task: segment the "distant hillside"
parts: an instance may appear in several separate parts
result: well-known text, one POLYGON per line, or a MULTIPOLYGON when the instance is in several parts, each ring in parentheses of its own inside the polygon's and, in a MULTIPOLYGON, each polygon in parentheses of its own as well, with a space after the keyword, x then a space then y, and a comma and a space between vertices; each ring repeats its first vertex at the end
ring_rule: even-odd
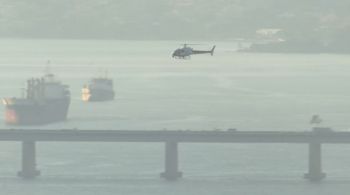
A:
POLYGON ((0 37, 20 37, 61 38, 103 38, 126 39, 205 39, 225 40, 237 38, 254 38, 256 30, 262 28, 281 28, 288 34, 287 39, 306 39, 310 37, 325 41, 333 41, 338 34, 350 28, 350 13, 348 9, 350 5, 350 0, 336 0, 332 1, 324 0, 293 1, 285 0, 202 0, 24 0, 0 0, 0 37))

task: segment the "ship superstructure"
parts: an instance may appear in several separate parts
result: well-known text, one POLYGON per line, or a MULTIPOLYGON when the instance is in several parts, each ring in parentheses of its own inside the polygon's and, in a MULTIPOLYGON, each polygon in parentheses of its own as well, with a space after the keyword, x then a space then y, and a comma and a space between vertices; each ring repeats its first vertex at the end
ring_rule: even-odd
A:
POLYGON ((70 93, 67 85, 62 84, 61 82, 57 80, 53 74, 47 74, 40 78, 34 78, 27 80, 27 85, 24 97, 18 98, 4 98, 3 102, 5 106, 5 120, 6 124, 19 125, 37 125, 49 123, 66 120, 70 103, 70 93))

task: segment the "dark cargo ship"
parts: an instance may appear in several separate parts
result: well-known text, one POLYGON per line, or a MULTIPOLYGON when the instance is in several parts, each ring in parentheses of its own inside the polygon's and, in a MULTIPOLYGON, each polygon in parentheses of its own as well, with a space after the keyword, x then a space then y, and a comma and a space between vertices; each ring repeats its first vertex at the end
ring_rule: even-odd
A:
POLYGON ((68 110, 70 102, 70 93, 67 85, 64 85, 60 82, 56 80, 54 74, 47 74, 40 78, 32 78, 27 81, 26 95, 21 98, 7 98, 3 99, 3 102, 6 107, 5 110, 5 120, 6 124, 15 125, 35 125, 46 124, 65 120, 67 118, 68 110))
POLYGON ((112 79, 106 78, 94 78, 90 80, 89 84, 85 85, 82 89, 82 100, 85 101, 109 101, 114 99, 115 93, 113 89, 113 83, 112 79))

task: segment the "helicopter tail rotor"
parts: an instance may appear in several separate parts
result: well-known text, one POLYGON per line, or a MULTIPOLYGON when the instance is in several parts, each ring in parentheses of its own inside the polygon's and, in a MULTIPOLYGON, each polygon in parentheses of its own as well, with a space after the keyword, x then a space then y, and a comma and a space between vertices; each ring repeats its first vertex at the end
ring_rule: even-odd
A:
POLYGON ((215 48, 216 48, 216 45, 214 45, 210 53, 211 53, 212 57, 213 56, 215 48))

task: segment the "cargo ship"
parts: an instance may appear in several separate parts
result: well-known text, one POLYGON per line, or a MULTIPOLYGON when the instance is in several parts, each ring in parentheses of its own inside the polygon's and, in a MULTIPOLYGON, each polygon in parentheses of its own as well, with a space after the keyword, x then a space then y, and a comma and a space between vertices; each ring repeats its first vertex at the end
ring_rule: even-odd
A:
POLYGON ((105 77, 102 77, 98 78, 92 78, 89 82, 89 83, 85 85, 82 89, 82 100, 87 102, 96 101, 109 101, 114 99, 115 93, 113 87, 113 80, 109 78, 105 77))
POLYGON ((11 125, 38 125, 51 123, 66 120, 70 103, 70 93, 67 85, 62 84, 61 82, 57 80, 53 74, 47 74, 42 77, 38 78, 34 78, 27 80, 27 86, 24 92, 23 97, 19 98, 4 98, 3 103, 5 106, 5 123, 11 125))

